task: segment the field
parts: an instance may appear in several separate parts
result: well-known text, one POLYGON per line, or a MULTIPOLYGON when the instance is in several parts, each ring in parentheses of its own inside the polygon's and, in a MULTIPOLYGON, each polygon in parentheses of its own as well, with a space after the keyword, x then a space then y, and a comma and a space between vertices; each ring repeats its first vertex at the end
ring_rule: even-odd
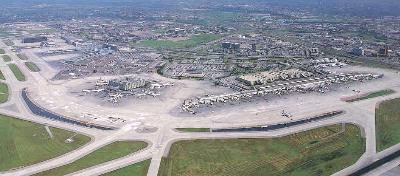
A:
POLYGON ((7 37, 11 36, 9 35, 11 34, 5 31, 1 30, 0 31, 0 38, 7 37))
POLYGON ((347 167, 355 163, 365 150, 365 140, 360 135, 360 129, 354 125, 346 124, 344 128, 340 125, 335 125, 324 127, 279 138, 269 139, 227 139, 181 141, 173 144, 168 157, 162 159, 159 176, 181 176, 185 175, 198 176, 205 176, 209 175, 218 176, 226 175, 233 176, 244 176, 274 175, 297 176, 324 175, 330 175, 347 167))
POLYGON ((35 72, 39 72, 40 70, 40 69, 35 63, 31 62, 25 62, 25 64, 30 71, 35 72))
POLYGON ((356 35, 361 37, 362 38, 367 41, 378 42, 387 42, 388 38, 384 35, 377 33, 373 31, 369 31, 366 29, 361 29, 363 30, 359 30, 356 34, 356 35))
POLYGON ((0 69, 0 80, 5 80, 5 79, 4 75, 1 71, 0 69))
POLYGON ((389 100, 381 103, 376 109, 375 119, 376 127, 377 147, 377 151, 382 151, 390 147, 399 143, 400 141, 400 129, 398 124, 400 121, 400 98, 396 98, 398 99, 389 100))
POLYGON ((101 175, 103 176, 146 176, 150 165, 151 160, 147 160, 140 162, 117 170, 101 175))
POLYGON ((395 93, 395 91, 390 89, 385 89, 387 90, 382 90, 374 92, 372 92, 356 97, 345 100, 347 102, 353 102, 369 99, 378 97, 383 96, 389 95, 395 93))
POLYGON ((177 128, 176 130, 180 131, 181 132, 210 132, 210 129, 208 128, 177 128))
POLYGON ((9 92, 7 84, 3 83, 0 83, 0 104, 6 102, 7 102, 9 96, 9 92))
POLYGON ((17 54, 18 58, 20 58, 22 60, 28 60, 29 58, 24 54, 17 54))
POLYGON ((90 141, 90 138, 79 134, 72 138, 75 140, 71 143, 65 143, 65 140, 76 134, 73 132, 50 127, 50 129, 54 137, 50 138, 43 125, 33 123, 26 121, 16 119, 8 116, 0 115, 0 136, 1 134, 0 143, 0 171, 4 171, 19 167, 27 166, 62 155, 78 148, 90 141))
POLYGON ((18 67, 17 65, 13 64, 8 64, 9 67, 15 76, 18 81, 26 81, 25 75, 24 75, 18 67))
POLYGON ((220 37, 219 35, 207 34, 200 34, 202 35, 197 35, 193 36, 189 39, 180 41, 158 40, 146 40, 141 42, 142 45, 154 48, 161 49, 166 49, 185 48, 189 48, 198 46, 198 45, 206 43, 219 39, 220 37))
POLYGON ((14 42, 8 39, 4 40, 3 39, 3 43, 4 43, 8 46, 13 46, 14 44, 14 42))
POLYGON ((126 156, 144 148, 148 145, 144 142, 134 141, 118 141, 120 142, 115 142, 101 148, 87 155, 76 161, 66 165, 56 168, 40 173, 35 175, 42 176, 60 176, 75 172, 83 169, 87 168, 109 161, 126 156))
POLYGON ((5 54, 5 50, 4 49, 0 49, 0 54, 5 54))
POLYGON ((3 55, 2 57, 5 63, 6 62, 10 62, 12 60, 10 56, 6 55, 3 55))
POLYGON ((31 34, 41 34, 45 33, 47 34, 51 34, 56 32, 56 30, 48 28, 44 29, 40 29, 30 30, 28 32, 31 34))

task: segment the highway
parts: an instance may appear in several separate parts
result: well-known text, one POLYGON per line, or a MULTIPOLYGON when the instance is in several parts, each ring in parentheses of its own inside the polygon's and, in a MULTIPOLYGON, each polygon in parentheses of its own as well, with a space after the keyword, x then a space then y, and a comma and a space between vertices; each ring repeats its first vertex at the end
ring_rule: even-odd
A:
MULTIPOLYGON (((279 137, 328 125, 340 123, 353 123, 359 125, 363 131, 363 135, 366 139, 366 150, 357 163, 335 174, 336 176, 349 175, 370 164, 395 152, 400 150, 400 144, 381 152, 376 153, 375 128, 375 107, 379 102, 400 97, 400 82, 383 84, 379 86, 390 88, 397 91, 395 94, 352 103, 341 102, 337 96, 331 104, 332 99, 311 97, 309 101, 319 101, 320 105, 309 104, 300 102, 292 102, 302 104, 297 113, 293 111, 298 119, 313 117, 321 112, 344 111, 332 117, 284 127, 268 131, 232 131, 209 133, 185 133, 176 131, 175 128, 193 128, 197 127, 208 128, 231 128, 263 125, 267 125, 264 118, 257 119, 255 114, 253 119, 246 120, 235 118, 244 115, 237 112, 221 114, 205 118, 175 117, 169 114, 150 114, 148 119, 143 119, 143 124, 156 127, 158 131, 150 133, 142 133, 137 131, 136 121, 129 122, 114 130, 106 130, 87 127, 71 123, 44 118, 37 113, 32 113, 31 109, 24 99, 23 89, 28 88, 29 90, 42 89, 52 83, 40 73, 30 72, 25 66, 23 61, 17 58, 4 43, 0 42, 0 48, 4 48, 6 52, 20 68, 27 78, 26 82, 20 82, 16 80, 13 74, 4 62, 0 60, 0 68, 6 78, 4 82, 8 84, 10 91, 9 101, 0 105, 0 113, 22 119, 38 123, 78 132, 90 136, 93 140, 86 145, 76 150, 55 158, 22 168, 0 173, 5 176, 16 176, 31 175, 37 173, 70 163, 112 142, 123 140, 136 140, 145 141, 150 145, 146 148, 130 155, 70 174, 71 175, 100 175, 144 160, 151 159, 148 176, 157 176, 161 158, 168 155, 169 149, 174 142, 182 140, 205 139, 248 138, 270 138, 279 137), (240 123, 232 122, 237 119, 240 123)), ((399 158, 390 162, 365 175, 380 175, 400 164, 399 158)), ((32 61, 43 62, 38 58, 31 57, 32 61)), ((270 121, 269 125, 276 124, 270 121)), ((48 108, 38 103, 43 108, 48 108)), ((296 108, 295 104, 290 107, 296 108)), ((392 74, 397 80, 396 75, 392 74)))

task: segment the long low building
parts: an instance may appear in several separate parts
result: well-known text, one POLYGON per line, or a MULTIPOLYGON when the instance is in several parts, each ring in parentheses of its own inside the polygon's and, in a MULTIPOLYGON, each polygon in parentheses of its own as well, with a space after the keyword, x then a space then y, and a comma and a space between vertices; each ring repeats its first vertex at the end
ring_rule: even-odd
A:
POLYGON ((243 75, 238 77, 237 79, 249 85, 262 85, 264 84, 273 82, 277 80, 283 80, 299 78, 304 78, 312 76, 313 74, 309 72, 304 71, 297 69, 288 69, 290 70, 274 71, 267 71, 258 73, 243 75))

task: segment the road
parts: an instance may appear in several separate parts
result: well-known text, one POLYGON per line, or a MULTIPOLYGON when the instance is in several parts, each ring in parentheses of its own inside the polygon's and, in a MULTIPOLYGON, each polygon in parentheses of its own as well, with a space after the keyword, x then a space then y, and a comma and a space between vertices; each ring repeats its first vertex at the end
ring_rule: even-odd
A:
MULTIPOLYGON (((38 116, 29 111, 21 96, 21 91, 25 88, 41 89, 52 84, 42 73, 30 72, 23 63, 4 43, 0 42, 0 48, 4 48, 14 61, 10 62, 17 64, 28 80, 24 82, 17 81, 5 62, 0 61, 0 68, 6 78, 3 82, 7 83, 10 89, 10 96, 8 101, 0 106, 0 113, 29 121, 74 131, 90 136, 93 140, 86 145, 76 150, 55 158, 22 168, 0 173, 1 176, 30 175, 70 163, 112 142, 122 140, 139 140, 148 142, 148 147, 131 155, 73 173, 69 175, 100 175, 144 160, 151 159, 148 176, 157 176, 161 158, 168 155, 169 149, 174 142, 182 140, 203 139, 246 138, 274 138, 323 126, 340 123, 353 123, 360 126, 366 139, 366 151, 357 163, 335 174, 339 176, 350 174, 364 166, 395 151, 400 150, 400 144, 381 152, 376 153, 375 128, 375 107, 377 103, 394 98, 400 97, 400 82, 380 84, 381 88, 390 88, 398 92, 388 96, 351 103, 340 102, 339 97, 335 96, 325 98, 319 95, 319 99, 312 97, 296 104, 289 107, 290 111, 300 118, 336 110, 345 112, 332 118, 276 130, 261 132, 235 132, 213 133, 183 133, 173 129, 178 128, 188 128, 199 127, 218 128, 239 127, 257 125, 265 125, 266 120, 255 113, 268 113, 280 110, 282 107, 276 106, 269 109, 243 110, 243 113, 256 114, 246 119, 236 117, 244 115, 237 112, 220 113, 209 117, 200 118, 186 117, 174 117, 169 114, 159 114, 149 115, 149 119, 143 119, 145 125, 149 125, 158 128, 157 132, 147 133, 138 132, 137 122, 129 122, 117 129, 107 131, 79 126, 52 120, 38 116), (307 103, 318 99, 318 105, 307 103)), ((397 166, 400 160, 395 160, 368 174, 373 175, 381 174, 397 166)), ((44 62, 38 58, 30 57, 35 62, 44 62)), ((394 73, 393 77, 398 78, 394 73)), ((281 105, 285 107, 290 105, 281 105)))

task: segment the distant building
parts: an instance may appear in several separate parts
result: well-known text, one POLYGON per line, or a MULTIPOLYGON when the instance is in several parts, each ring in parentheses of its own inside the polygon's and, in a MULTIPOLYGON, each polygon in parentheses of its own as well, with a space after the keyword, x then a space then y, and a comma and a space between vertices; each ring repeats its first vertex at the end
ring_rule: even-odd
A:
POLYGON ((229 50, 231 46, 231 43, 229 42, 223 42, 222 44, 222 48, 225 49, 229 50))
POLYGON ((317 48, 308 48, 310 49, 305 49, 304 52, 304 56, 308 57, 312 57, 319 56, 319 49, 317 48))
POLYGON ((254 43, 252 44, 251 45, 252 51, 255 52, 257 51, 257 47, 255 43, 254 43))
POLYGON ((268 71, 243 75, 242 75, 236 78, 240 81, 250 86, 268 84, 266 83, 271 83, 278 80, 287 80, 301 78, 306 78, 313 75, 312 74, 312 73, 304 71, 302 71, 298 69, 288 69, 290 70, 274 71, 268 71))
POLYGON ((125 91, 131 91, 138 88, 144 87, 147 83, 145 80, 137 78, 127 78, 124 80, 111 80, 108 82, 108 86, 113 88, 125 91))
POLYGON ((235 43, 231 44, 231 49, 234 51, 239 51, 240 49, 240 44, 238 43, 235 43))
POLYGON ((221 45, 225 53, 226 52, 236 52, 240 51, 240 45, 239 43, 223 42, 222 45, 221 45))
POLYGON ((36 43, 43 42, 47 41, 47 37, 43 36, 37 36, 35 37, 26 37, 22 39, 22 43, 36 43))
POLYGON ((115 51, 119 51, 118 46, 114 44, 107 44, 109 43, 105 44, 104 43, 103 48, 109 49, 115 51))
POLYGON ((379 49, 378 56, 386 57, 389 56, 389 49, 386 45, 386 47, 379 49))
POLYGON ((359 48, 354 48, 351 53, 357 56, 364 56, 365 54, 365 50, 361 47, 357 47, 359 48))

